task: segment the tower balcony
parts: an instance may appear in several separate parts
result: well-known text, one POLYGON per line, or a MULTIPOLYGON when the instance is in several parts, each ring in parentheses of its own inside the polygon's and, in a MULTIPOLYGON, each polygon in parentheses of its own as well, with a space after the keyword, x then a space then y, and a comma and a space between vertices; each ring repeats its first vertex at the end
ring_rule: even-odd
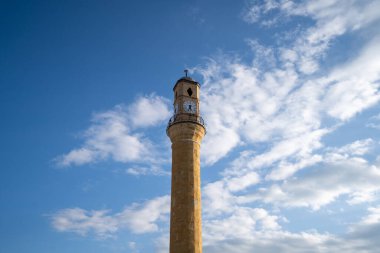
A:
POLYGON ((205 124, 205 123, 202 117, 195 114, 180 113, 180 114, 173 115, 169 120, 166 132, 168 132, 169 127, 175 124, 180 123, 194 123, 200 125, 206 129, 205 124))

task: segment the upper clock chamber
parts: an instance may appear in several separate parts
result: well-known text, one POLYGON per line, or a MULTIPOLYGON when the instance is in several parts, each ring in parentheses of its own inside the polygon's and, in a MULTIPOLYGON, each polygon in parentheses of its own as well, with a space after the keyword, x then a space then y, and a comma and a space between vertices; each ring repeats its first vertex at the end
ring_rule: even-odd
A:
POLYGON ((175 114, 193 114, 198 115, 200 114, 199 107, 199 92, 200 84, 195 81, 189 77, 183 77, 177 81, 173 89, 175 95, 174 100, 174 108, 176 112, 175 114))
POLYGON ((174 86, 173 90, 174 94, 174 101, 173 105, 174 109, 174 113, 173 117, 169 120, 169 128, 173 124, 181 122, 192 122, 197 124, 201 124, 203 127, 203 120, 200 116, 200 106, 199 102, 200 92, 200 87, 199 83, 195 81, 191 78, 186 76, 179 79, 174 86))

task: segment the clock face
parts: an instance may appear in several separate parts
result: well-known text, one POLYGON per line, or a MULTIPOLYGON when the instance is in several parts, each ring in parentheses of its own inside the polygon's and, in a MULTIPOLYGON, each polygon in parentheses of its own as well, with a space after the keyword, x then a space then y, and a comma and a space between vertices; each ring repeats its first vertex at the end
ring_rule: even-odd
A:
POLYGON ((191 101, 185 101, 183 105, 184 111, 186 112, 195 114, 196 112, 196 106, 195 102, 191 101))

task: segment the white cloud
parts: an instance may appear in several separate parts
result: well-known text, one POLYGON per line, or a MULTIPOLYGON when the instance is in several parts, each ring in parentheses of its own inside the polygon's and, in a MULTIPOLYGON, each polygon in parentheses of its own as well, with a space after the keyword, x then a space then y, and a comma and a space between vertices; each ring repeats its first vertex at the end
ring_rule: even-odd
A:
POLYGON ((374 4, 367 1, 361 6, 355 2, 351 3, 314 4, 310 1, 304 4, 290 3, 294 7, 289 8, 289 3, 265 1, 264 12, 278 8, 290 15, 307 15, 318 22, 314 26, 310 27, 291 43, 275 48, 264 47, 256 41, 248 40, 255 54, 252 62, 247 64, 235 57, 221 56, 210 61, 207 66, 196 69, 204 76, 204 84, 202 88, 202 110, 208 126, 208 134, 203 142, 202 157, 208 166, 226 156, 238 146, 256 143, 264 143, 268 149, 252 158, 250 167, 259 168, 277 166, 265 179, 283 180, 304 168, 319 162, 322 157, 315 152, 323 148, 322 137, 336 130, 348 120, 364 110, 376 104, 380 99, 378 78, 380 74, 378 40, 374 39, 363 47, 356 57, 343 64, 336 65, 330 73, 311 76, 299 70, 295 65, 302 58, 315 63, 316 68, 312 72, 317 72, 321 55, 326 53, 332 39, 346 32, 362 28, 380 17, 371 10, 374 4), (356 13, 361 10, 373 14, 367 18, 360 18, 355 25, 345 15, 347 9, 356 13), (337 15, 344 20, 342 29, 328 28, 329 22, 337 15), (272 66, 268 71, 267 66, 272 66))
POLYGON ((136 176, 147 175, 157 175, 161 176, 166 175, 170 175, 170 172, 164 170, 159 166, 154 165, 150 167, 135 166, 127 169, 126 168, 126 173, 132 175, 136 176))
POLYGON ((203 204, 206 208, 203 209, 203 211, 206 215, 210 215, 212 216, 227 212, 233 211, 233 207, 235 202, 235 198, 232 194, 228 189, 224 181, 215 181, 217 182, 210 183, 203 187, 202 192, 202 198, 203 204))
POLYGON ((169 234, 164 234, 157 238, 156 238, 154 242, 155 246, 155 253, 165 253, 169 252, 169 243, 170 239, 169 238, 169 234))
POLYGON ((260 178, 258 174, 254 172, 251 172, 239 177, 226 178, 225 180, 227 184, 228 189, 233 192, 240 191, 245 189, 250 186, 257 184, 260 180, 260 178))
POLYGON ((168 107, 169 101, 165 98, 153 95, 145 97, 141 97, 133 104, 128 108, 128 113, 130 116, 131 122, 134 127, 144 127, 153 126, 158 124, 170 117, 171 115, 170 111, 168 107))
POLYGON ((232 150, 241 143, 268 143, 273 147, 266 153, 262 153, 255 158, 255 167, 270 165, 277 161, 296 154, 302 159, 303 156, 309 156, 312 151, 321 147, 320 138, 331 130, 325 129, 319 129, 321 123, 320 98, 323 91, 319 87, 319 82, 309 82, 302 86, 297 83, 297 74, 292 70, 286 70, 274 69, 273 72, 268 72, 261 77, 257 73, 258 69, 234 61, 230 62, 227 57, 220 66, 215 67, 215 60, 202 72, 208 75, 214 71, 216 79, 205 75, 205 84, 203 88, 203 112, 208 128, 208 133, 203 144, 202 155, 207 164, 212 164, 228 154, 232 150), (226 69, 222 70, 223 65, 226 69))
POLYGON ((265 0, 264 3, 260 2, 254 2, 246 8, 243 17, 244 20, 249 23, 256 23, 258 22, 262 24, 273 18, 273 17, 267 14, 272 11, 277 11, 276 16, 282 17, 282 21, 287 21, 285 17, 294 16, 305 16, 316 21, 316 25, 312 26, 317 28, 310 31, 310 41, 321 41, 334 35, 339 35, 349 30, 357 30, 379 19, 380 15, 376 10, 379 9, 380 5, 379 1, 367 0, 357 0, 347 1, 341 0, 315 1, 309 0, 303 1, 281 0, 265 0))
POLYGON ((380 124, 370 123, 369 123, 365 125, 367 126, 366 127, 372 128, 380 130, 380 124))
POLYGON ((358 57, 350 62, 333 70, 327 78, 330 85, 325 95, 324 106, 330 116, 344 120, 348 119, 364 109, 374 105, 380 100, 380 91, 379 93, 380 84, 379 80, 380 76, 380 36, 366 45, 358 57))
POLYGON ((307 155, 298 159, 297 158, 295 162, 291 162, 283 160, 278 163, 277 167, 270 172, 265 178, 268 180, 282 180, 287 178, 296 173, 297 171, 302 169, 316 164, 322 161, 323 159, 321 155, 307 155))
POLYGON ((212 217, 221 214, 234 212, 237 205, 237 198, 234 194, 241 192, 252 186, 257 185, 260 181, 260 177, 257 173, 253 172, 249 172, 247 173, 243 173, 239 176, 234 175, 226 176, 221 180, 206 184, 202 189, 202 196, 204 208, 204 212, 208 217, 212 217))
POLYGON ((325 205, 331 203, 341 196, 348 196, 347 202, 351 204, 374 201, 376 192, 380 190, 380 168, 369 164, 364 160, 360 158, 347 158, 343 157, 343 159, 328 163, 321 164, 321 166, 311 169, 306 174, 299 178, 293 178, 286 181, 281 184, 274 184, 267 188, 262 188, 257 192, 246 198, 241 197, 242 202, 258 200, 275 205, 289 207, 309 207, 316 210, 325 205))
POLYGON ((164 220, 165 221, 170 208, 170 196, 163 196, 147 201, 142 204, 132 204, 119 213, 111 214, 109 210, 93 210, 89 211, 79 208, 64 209, 57 212, 52 216, 52 225, 58 232, 72 232, 80 235, 85 236, 91 233, 102 239, 114 236, 118 230, 128 228, 132 233, 139 234, 159 231, 158 228, 157 222, 164 220))
POLYGON ((136 127, 146 127, 156 125, 166 121, 169 116, 169 111, 166 99, 151 94, 150 96, 138 98, 133 104, 127 107, 119 105, 110 110, 94 114, 92 118, 92 125, 83 133, 84 142, 80 148, 74 149, 68 153, 56 158, 57 164, 61 166, 80 165, 110 159, 119 162, 139 162, 152 160, 152 156, 155 152, 153 145, 150 140, 145 137, 140 133, 136 131, 136 127))
POLYGON ((260 23, 261 25, 274 24, 279 21, 285 22, 292 16, 305 16, 315 21, 315 24, 302 31, 289 49, 283 50, 286 52, 293 51, 293 56, 289 60, 297 65, 297 67, 302 73, 309 74, 316 72, 319 68, 319 59, 324 56, 333 39, 345 33, 355 31, 364 27, 372 23, 380 18, 380 14, 376 10, 380 9, 380 1, 364 0, 347 1, 343 0, 321 1, 315 1, 311 0, 298 2, 296 1, 277 1, 267 0, 262 3, 254 3, 246 9, 243 19, 249 23, 260 23), (276 18, 267 14, 276 10, 276 18))
POLYGON ((107 215, 108 210, 87 211, 79 208, 72 208, 58 211, 52 218, 52 225, 57 231, 64 232, 68 231, 76 233, 83 236, 87 235, 91 231, 100 238, 105 238, 109 237, 113 234, 118 231, 119 225, 116 220, 112 218, 112 216, 107 215))
POLYGON ((251 5, 248 10, 247 9, 243 15, 243 18, 246 22, 251 23, 255 23, 260 20, 262 10, 261 9, 259 5, 251 5))
MULTIPOLYGON (((219 129, 213 129, 212 131, 208 131, 207 135, 203 142, 201 155, 204 160, 205 160, 206 164, 212 164, 228 154, 229 151, 237 146, 240 141, 237 133, 231 129, 223 127, 220 125, 219 129)), ((210 121, 207 121, 207 125, 211 123, 210 121)))
POLYGON ((366 127, 372 128, 380 130, 380 114, 373 116, 369 119, 369 121, 366 125, 366 127))
POLYGON ((128 247, 132 250, 136 248, 136 242, 131 241, 129 242, 128 243, 128 247))
POLYGON ((372 207, 368 208, 369 214, 365 217, 363 218, 361 222, 365 224, 369 224, 370 225, 380 223, 380 206, 376 207, 372 207))
POLYGON ((339 241, 329 234, 322 234, 315 232, 311 232, 293 233, 285 231, 256 231, 245 235, 245 237, 227 239, 218 241, 211 244, 205 243, 204 250, 211 253, 223 252, 240 253, 256 252, 258 253, 281 252, 303 253, 308 252, 308 253, 335 252, 340 252, 339 248, 335 247, 332 249, 329 244, 339 241))
POLYGON ((219 74, 221 67, 215 68, 214 63, 201 73, 209 73, 216 69, 215 77, 220 75, 220 78, 211 79, 205 76, 205 84, 203 88, 203 113, 208 123, 208 135, 205 139, 204 145, 206 161, 212 163, 224 156, 240 143, 242 139, 249 142, 263 142, 279 136, 293 137, 308 130, 316 129, 319 125, 318 118, 318 99, 319 92, 317 85, 304 87, 292 92, 296 85, 297 76, 293 70, 276 70, 266 73, 263 77, 257 76, 257 69, 235 61, 229 62, 228 58, 223 60, 225 74, 219 74))
POLYGON ((347 203, 353 205, 365 202, 372 202, 377 200, 377 194, 380 190, 380 168, 369 163, 361 157, 368 153, 376 143, 371 139, 357 140, 341 147, 325 149, 325 153, 309 157, 305 160, 298 160, 292 164, 287 164, 288 168, 282 168, 283 164, 279 163, 280 169, 276 169, 270 174, 258 169, 262 165, 256 166, 255 153, 245 151, 224 170, 222 179, 205 185, 202 190, 204 219, 222 222, 221 217, 234 215, 246 205, 264 203, 271 204, 274 208, 291 207, 303 207, 317 210, 324 206, 333 202, 340 197, 345 197, 347 203), (294 172, 294 167, 306 167, 314 165, 299 177, 295 177, 282 181, 276 172, 287 171, 294 172), (262 181, 258 173, 263 173, 267 180, 278 180, 283 182, 267 185, 268 181, 262 181), (252 191, 249 186, 255 186, 252 191))
POLYGON ((315 230, 292 232, 283 229, 279 223, 283 218, 277 215, 273 215, 261 208, 239 208, 232 214, 224 218, 220 218, 216 220, 211 219, 204 222, 204 251, 211 252, 256 252, 260 253, 277 252, 297 252, 302 253, 306 252, 315 253, 341 252, 356 253, 373 253, 377 252, 380 245, 378 240, 380 224, 380 207, 372 207, 368 209, 368 214, 358 221, 350 226, 346 233, 339 235, 334 235, 327 233, 321 233, 315 230))
POLYGON ((89 163, 95 160, 97 154, 93 151, 86 148, 78 148, 80 149, 75 149, 70 151, 70 152, 63 156, 62 156, 57 160, 59 165, 63 166, 78 165, 82 165, 88 163, 89 163))
POLYGON ((166 217, 170 210, 170 196, 164 196, 162 197, 158 197, 154 199, 150 200, 146 202, 142 205, 136 204, 126 208, 120 213, 115 215, 119 221, 120 220, 122 225, 126 225, 132 232, 138 234, 158 231, 159 228, 156 221, 165 220, 168 218, 166 217))
POLYGON ((338 155, 349 156, 361 156, 366 154, 367 153, 374 147, 375 143, 373 139, 369 138, 361 140, 358 140, 338 148, 333 148, 328 150, 333 154, 331 154, 329 156, 340 154, 338 155))
MULTIPOLYGON (((272 11, 277 9, 281 6, 279 2, 275 0, 267 0, 262 3, 249 5, 248 8, 243 11, 243 15, 242 16, 243 20, 249 23, 254 23, 259 22, 263 15, 264 15, 272 11)), ((275 20, 277 19, 273 20, 266 20, 261 23, 264 25, 268 24, 272 24, 277 21, 275 20)))
POLYGON ((368 214, 362 218, 359 222, 350 226, 349 231, 345 237, 346 241, 350 241, 354 242, 356 247, 364 252, 377 252, 380 246, 380 243, 378 239, 380 235, 380 207, 379 206, 373 207, 368 208, 368 214))
MULTIPOLYGON (((270 174, 265 178, 272 180, 281 180, 281 174, 286 173, 290 175, 294 174, 294 170, 318 164, 322 164, 327 165, 341 162, 345 160, 354 159, 367 162, 362 156, 366 155, 372 151, 376 145, 373 139, 368 138, 366 139, 358 140, 340 147, 327 147, 319 154, 308 157, 304 160, 293 162, 294 163, 285 164, 285 169, 283 163, 279 163, 278 169, 272 170, 270 174), (270 176, 275 176, 278 178, 273 178, 270 176), (277 172, 280 175, 276 175, 277 172)), ((285 176, 284 179, 289 177, 285 176)), ((376 164, 373 165, 377 166, 376 164)))
POLYGON ((234 211, 231 215, 226 218, 218 219, 209 219, 204 222, 204 236, 205 246, 212 244, 215 244, 219 241, 229 240, 237 238, 243 238, 248 239, 252 234, 256 230, 277 230, 281 227, 277 222, 278 217, 269 214, 266 210, 259 208, 245 208, 241 207, 234 211))

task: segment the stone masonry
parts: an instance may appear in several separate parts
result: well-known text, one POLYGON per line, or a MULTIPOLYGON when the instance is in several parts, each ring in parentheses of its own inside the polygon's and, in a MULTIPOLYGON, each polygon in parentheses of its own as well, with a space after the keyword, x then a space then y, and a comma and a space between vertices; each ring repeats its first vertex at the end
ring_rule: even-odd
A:
POLYGON ((202 253, 201 202, 200 173, 200 151, 201 143, 206 131, 202 120, 199 113, 199 84, 194 81, 190 78, 182 78, 176 84, 174 88, 175 96, 174 106, 176 107, 175 114, 169 122, 167 133, 172 143, 172 171, 171 194, 170 238, 170 253, 202 253), (190 103, 185 101, 195 101, 190 103), (190 108, 193 106, 196 110, 190 108))

